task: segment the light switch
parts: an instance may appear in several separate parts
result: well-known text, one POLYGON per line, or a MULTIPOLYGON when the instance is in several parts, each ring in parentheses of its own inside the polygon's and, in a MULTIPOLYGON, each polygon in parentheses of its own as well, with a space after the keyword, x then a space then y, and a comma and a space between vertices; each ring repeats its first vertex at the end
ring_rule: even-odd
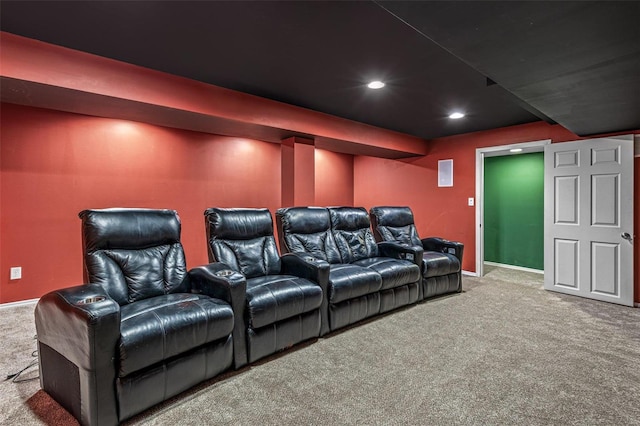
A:
POLYGON ((473 197, 469 197, 468 200, 468 206, 474 206, 474 199, 473 197))
POLYGON ((14 280, 21 279, 22 277, 22 268, 20 267, 11 267, 10 270, 10 280, 14 280))

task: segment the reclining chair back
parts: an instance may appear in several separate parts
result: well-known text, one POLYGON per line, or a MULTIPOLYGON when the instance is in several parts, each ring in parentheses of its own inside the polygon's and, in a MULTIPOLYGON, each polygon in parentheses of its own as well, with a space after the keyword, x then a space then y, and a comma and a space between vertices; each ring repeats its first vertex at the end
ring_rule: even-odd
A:
POLYGON ((172 210, 130 209, 106 209, 102 210, 84 210, 79 215, 82 220, 82 231, 86 280, 91 283, 100 284, 110 296, 122 306, 136 301, 166 294, 188 292, 190 287, 186 277, 186 261, 180 239, 181 225, 177 212, 172 210))
POLYGON ((279 274, 281 269, 280 257, 278 253, 273 232, 273 223, 269 209, 234 209, 210 208, 205 211, 205 218, 209 255, 209 261, 214 262, 221 262, 248 278, 279 274))
POLYGON ((381 241, 395 241, 412 246, 416 246, 423 247, 416 229, 414 222, 414 217, 412 211, 409 207, 384 207, 373 207, 371 210, 371 220, 376 240, 381 241))
POLYGON ((351 263, 362 259, 374 257, 378 256, 378 251, 376 243, 370 228, 370 222, 368 214, 364 208, 352 207, 333 207, 328 209, 330 213, 332 232, 342 259, 342 263, 351 263))
POLYGON ((310 207, 291 207, 279 209, 276 213, 276 218, 278 225, 281 251, 289 253, 307 253, 319 259, 324 260, 332 264, 343 263, 331 230, 331 220, 329 212, 326 208, 310 207))

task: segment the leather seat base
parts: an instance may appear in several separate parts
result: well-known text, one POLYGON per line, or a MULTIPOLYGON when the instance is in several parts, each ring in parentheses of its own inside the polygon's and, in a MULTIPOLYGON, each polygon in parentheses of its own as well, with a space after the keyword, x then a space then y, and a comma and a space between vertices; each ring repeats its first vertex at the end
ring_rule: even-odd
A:
POLYGON ((306 340, 318 337, 320 333, 321 321, 321 314, 317 309, 285 320, 262 327, 258 329, 248 328, 247 333, 247 340, 248 362, 253 362, 262 358, 306 340))
POLYGON ((422 284, 418 282, 414 282, 406 285, 380 291, 381 298, 380 307, 380 313, 388 312, 397 308, 415 303, 419 300, 419 288, 422 284))
POLYGON ((423 295, 424 299, 448 293, 461 292, 460 273, 453 273, 445 276, 430 277, 426 277, 422 279, 423 295))
POLYGON ((331 331, 335 330, 360 321, 366 318, 376 315, 380 312, 380 293, 378 292, 347 300, 337 304, 329 304, 329 322, 331 331))
POLYGON ((116 380, 116 386, 119 408, 119 420, 122 421, 148 408, 182 392, 197 384, 213 377, 228 369, 232 365, 233 353, 232 336, 228 337, 191 351, 157 365, 116 380))

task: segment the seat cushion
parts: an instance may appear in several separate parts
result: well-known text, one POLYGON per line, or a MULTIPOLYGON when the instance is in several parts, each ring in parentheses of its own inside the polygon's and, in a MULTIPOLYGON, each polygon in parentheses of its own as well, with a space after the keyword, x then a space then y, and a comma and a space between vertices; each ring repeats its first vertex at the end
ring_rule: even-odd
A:
POLYGON ((460 270, 461 266, 458 258, 451 254, 432 251, 425 251, 423 255, 423 276, 426 277, 442 276, 461 271, 460 270))
POLYGON ((312 281, 289 275, 269 275, 248 279, 247 284, 246 296, 248 325, 255 329, 319 308, 322 302, 323 295, 321 287, 312 281))
POLYGON ((417 265, 410 261, 385 257, 371 257, 353 262, 354 265, 365 267, 374 271, 381 275, 382 279, 382 289, 386 289, 393 288, 407 284, 416 282, 420 280, 420 269, 417 265))
POLYGON ((183 293, 177 293, 155 297, 132 303, 121 307, 120 346, 120 363, 119 376, 124 377, 129 374, 192 349, 229 335, 233 331, 234 320, 232 308, 221 300, 202 295, 183 293))
POLYGON ((329 283, 329 303, 336 303, 377 292, 381 289, 382 283, 382 277, 376 272, 370 269, 360 266, 352 264, 330 264, 329 283))

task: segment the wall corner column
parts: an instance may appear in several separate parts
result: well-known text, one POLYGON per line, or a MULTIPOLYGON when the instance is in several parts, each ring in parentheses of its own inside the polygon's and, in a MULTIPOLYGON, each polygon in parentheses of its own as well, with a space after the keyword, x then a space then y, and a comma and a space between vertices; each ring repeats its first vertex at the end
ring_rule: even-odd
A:
POLYGON ((315 145, 313 140, 299 137, 291 137, 281 141, 281 203, 282 207, 298 206, 307 206, 315 204, 315 145))

